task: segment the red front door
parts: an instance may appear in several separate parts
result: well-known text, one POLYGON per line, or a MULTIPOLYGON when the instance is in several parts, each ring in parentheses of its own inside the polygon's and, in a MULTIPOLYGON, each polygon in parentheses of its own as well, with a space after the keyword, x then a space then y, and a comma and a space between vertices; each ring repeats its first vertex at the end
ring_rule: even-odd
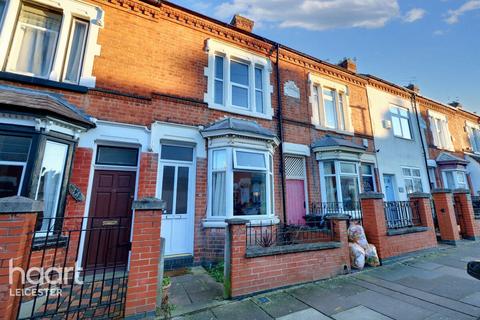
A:
POLYGON ((136 174, 134 171, 122 171, 97 170, 95 171, 91 198, 91 202, 83 254, 83 264, 85 268, 119 265, 127 265, 130 246, 130 232, 132 220, 132 202, 134 197, 136 174))
POLYGON ((289 224, 305 224, 304 216, 306 215, 305 190, 304 180, 291 179, 287 179, 286 183, 287 205, 287 219, 289 224))

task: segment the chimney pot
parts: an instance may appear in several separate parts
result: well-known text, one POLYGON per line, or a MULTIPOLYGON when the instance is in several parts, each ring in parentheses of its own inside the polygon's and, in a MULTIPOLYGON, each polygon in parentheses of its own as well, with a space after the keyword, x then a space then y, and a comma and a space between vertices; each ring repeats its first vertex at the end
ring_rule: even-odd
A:
POLYGON ((251 33, 253 29, 254 25, 254 21, 242 16, 238 14, 235 14, 230 23, 233 26, 240 29, 251 33))
POLYGON ((357 65, 355 60, 349 58, 345 58, 341 63, 340 61, 339 66, 352 72, 355 73, 357 72, 357 65))
POLYGON ((406 88, 413 91, 418 94, 419 92, 420 94, 420 89, 417 85, 413 84, 408 84, 410 85, 406 86, 406 88))

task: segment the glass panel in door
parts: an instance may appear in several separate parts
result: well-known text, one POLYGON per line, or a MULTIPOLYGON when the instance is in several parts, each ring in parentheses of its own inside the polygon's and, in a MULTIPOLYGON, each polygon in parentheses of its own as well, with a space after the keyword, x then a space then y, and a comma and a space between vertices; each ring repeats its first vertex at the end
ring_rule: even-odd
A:
POLYGON ((175 214, 179 215, 180 214, 184 215, 188 213, 188 197, 189 175, 189 167, 178 167, 177 176, 176 199, 175 214))
POLYGON ((161 195, 161 199, 166 202, 166 208, 165 212, 162 213, 164 214, 168 214, 168 215, 172 214, 174 191, 174 187, 175 167, 173 166, 164 166, 163 168, 162 191, 161 195))

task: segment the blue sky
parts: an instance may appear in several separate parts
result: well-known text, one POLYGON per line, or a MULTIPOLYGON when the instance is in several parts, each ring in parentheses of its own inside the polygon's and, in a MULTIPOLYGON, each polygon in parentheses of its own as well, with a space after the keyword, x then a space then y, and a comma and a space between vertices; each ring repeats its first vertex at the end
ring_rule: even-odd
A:
POLYGON ((480 0, 424 0, 420 1, 400 0, 199 0, 172 0, 172 2, 229 23, 234 13, 240 13, 256 21, 255 33, 332 63, 336 63, 346 57, 357 58, 358 72, 372 74, 401 85, 414 83, 419 86, 423 95, 446 103, 456 100, 460 101, 466 109, 480 113, 480 0))

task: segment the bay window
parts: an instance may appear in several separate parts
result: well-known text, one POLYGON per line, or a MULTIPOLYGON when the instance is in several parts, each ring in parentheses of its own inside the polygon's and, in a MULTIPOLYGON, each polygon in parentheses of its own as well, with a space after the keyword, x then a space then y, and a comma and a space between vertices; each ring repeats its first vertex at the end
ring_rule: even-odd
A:
POLYGON ((5 135, 1 134, 0 137, 0 198, 21 195, 27 163, 31 147, 32 139, 28 137, 5 135))
POLYGON ((370 164, 364 164, 364 162, 361 166, 362 184, 362 192, 375 192, 376 190, 376 185, 374 171, 374 166, 370 164))
POLYGON ((468 189, 468 185, 466 175, 464 171, 458 170, 443 170, 442 173, 444 183, 445 187, 446 188, 454 190, 455 189, 468 189))
POLYGON ((223 219, 229 217, 238 216, 250 218, 272 216, 273 214, 273 161, 270 153, 256 150, 242 149, 229 147, 210 150, 209 181, 209 188, 210 192, 209 203, 209 217, 214 219, 219 218, 223 219))
POLYGON ((343 203, 344 209, 347 210, 354 208, 359 198, 360 188, 359 190, 360 178, 358 167, 360 166, 356 162, 340 161, 327 161, 323 162, 320 162, 320 174, 323 183, 321 184, 322 198, 326 202, 334 202, 343 203))
POLYGON ((405 187, 407 194, 413 193, 416 192, 423 192, 423 188, 421 176, 420 169, 416 168, 409 168, 404 167, 402 170, 405 186, 405 187))
POLYGON ((217 109, 234 113, 269 119, 272 117, 271 96, 273 89, 270 83, 270 60, 264 57, 225 44, 212 39, 207 40, 207 49, 209 56, 209 66, 205 69, 205 74, 208 78, 207 92, 205 96, 205 102, 207 102, 210 108, 217 109))

